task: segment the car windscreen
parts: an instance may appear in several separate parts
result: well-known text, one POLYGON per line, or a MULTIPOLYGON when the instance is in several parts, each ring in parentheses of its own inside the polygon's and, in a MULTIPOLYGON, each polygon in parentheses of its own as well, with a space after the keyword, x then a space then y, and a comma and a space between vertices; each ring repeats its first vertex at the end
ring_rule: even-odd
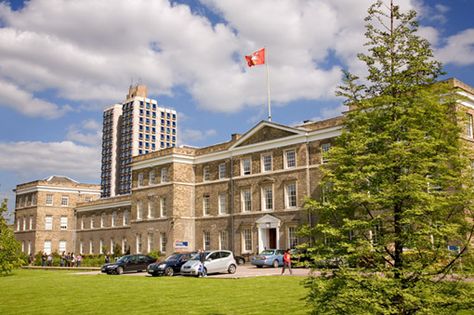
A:
POLYGON ((260 255, 273 255, 274 253, 274 251, 272 250, 265 250, 261 252, 260 255))
POLYGON ((180 256, 181 255, 170 255, 172 256, 168 256, 165 260, 166 261, 174 261, 179 260, 180 256))
MULTIPOLYGON (((201 254, 203 253, 197 253, 193 255, 190 259, 191 260, 200 260, 201 254)), ((211 252, 204 252, 204 256, 207 257, 207 255, 211 252)))
POLYGON ((117 263, 125 263, 129 261, 130 259, 129 257, 125 256, 120 258, 117 260, 117 263))

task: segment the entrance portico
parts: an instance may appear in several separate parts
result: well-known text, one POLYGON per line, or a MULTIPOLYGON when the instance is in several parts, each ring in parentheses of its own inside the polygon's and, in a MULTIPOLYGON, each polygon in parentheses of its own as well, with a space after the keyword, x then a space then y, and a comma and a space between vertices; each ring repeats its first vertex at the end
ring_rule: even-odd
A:
POLYGON ((279 236, 281 220, 271 215, 267 214, 257 220, 256 223, 258 230, 258 251, 259 253, 266 249, 274 249, 279 248, 279 236))

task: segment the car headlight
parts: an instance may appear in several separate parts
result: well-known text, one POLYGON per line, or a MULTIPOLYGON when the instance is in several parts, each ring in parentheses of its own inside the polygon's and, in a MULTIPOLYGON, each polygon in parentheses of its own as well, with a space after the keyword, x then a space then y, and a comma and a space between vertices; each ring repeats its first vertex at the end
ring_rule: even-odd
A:
POLYGON ((157 267, 160 269, 165 269, 166 265, 167 264, 161 264, 157 267))

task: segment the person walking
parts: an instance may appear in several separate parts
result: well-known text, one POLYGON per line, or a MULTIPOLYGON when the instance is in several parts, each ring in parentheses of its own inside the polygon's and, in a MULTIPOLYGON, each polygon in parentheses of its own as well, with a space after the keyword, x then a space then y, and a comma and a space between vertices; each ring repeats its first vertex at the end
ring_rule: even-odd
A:
POLYGON ((60 258, 60 267, 65 267, 66 265, 66 256, 65 251, 63 251, 60 258))
POLYGON ((46 265, 47 256, 45 252, 43 252, 41 256, 41 263, 42 267, 45 267, 46 265))
POLYGON ((202 277, 207 277, 207 271, 205 267, 206 255, 204 251, 200 249, 199 251, 200 259, 199 259, 202 267, 201 274, 202 277))
POLYGON ((290 249, 287 249, 284 254, 283 257, 283 266, 281 274, 282 276, 287 268, 288 269, 290 274, 291 275, 292 275, 291 262, 291 260, 290 249))
POLYGON ((53 257, 51 253, 49 255, 48 253, 47 260, 47 266, 52 266, 53 262, 53 257))
POLYGON ((76 267, 80 267, 81 266, 82 258, 81 254, 79 253, 76 258, 76 267))

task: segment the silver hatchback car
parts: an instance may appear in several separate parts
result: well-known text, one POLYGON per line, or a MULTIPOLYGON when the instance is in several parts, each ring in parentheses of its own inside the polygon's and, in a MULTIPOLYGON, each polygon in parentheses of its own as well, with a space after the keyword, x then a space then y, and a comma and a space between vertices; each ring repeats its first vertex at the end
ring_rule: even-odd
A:
MULTIPOLYGON (((207 274, 216 273, 228 273, 232 274, 236 272, 237 264, 231 251, 223 250, 218 250, 216 251, 208 251, 204 252, 205 258, 204 267, 207 274)), ((197 253, 181 267, 181 274, 184 275, 198 276, 198 271, 200 263, 200 255, 201 254, 197 253)))

